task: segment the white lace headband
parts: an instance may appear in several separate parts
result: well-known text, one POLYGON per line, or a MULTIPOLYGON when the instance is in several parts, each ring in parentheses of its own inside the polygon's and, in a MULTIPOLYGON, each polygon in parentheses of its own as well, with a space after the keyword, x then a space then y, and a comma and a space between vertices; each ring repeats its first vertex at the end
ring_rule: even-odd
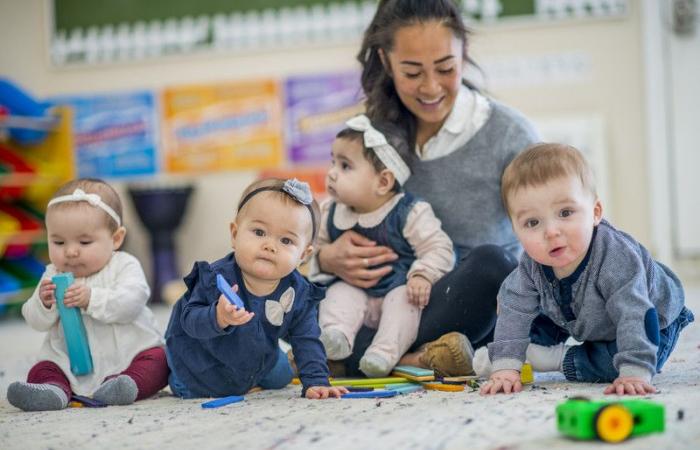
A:
POLYGON ((355 131, 363 132, 364 143, 365 147, 372 149, 380 160, 394 175, 399 184, 404 185, 410 176, 410 169, 403 159, 396 150, 396 149, 389 144, 385 136, 379 131, 372 126, 370 120, 366 115, 362 114, 354 117, 346 122, 346 126, 355 131))
POLYGON ((69 202, 78 202, 83 201, 87 202, 91 205, 100 208, 105 211, 108 215, 114 219, 118 226, 121 226, 121 220, 117 213, 108 205, 104 202, 98 194, 93 193, 89 194, 80 189, 75 189, 72 194, 57 197, 50 200, 47 207, 60 203, 69 202))

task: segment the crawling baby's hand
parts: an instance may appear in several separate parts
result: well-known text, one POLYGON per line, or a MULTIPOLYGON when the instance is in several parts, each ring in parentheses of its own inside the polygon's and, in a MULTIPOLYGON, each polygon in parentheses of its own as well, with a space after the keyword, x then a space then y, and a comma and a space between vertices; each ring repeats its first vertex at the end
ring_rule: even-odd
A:
POLYGON ((307 389, 305 395, 307 399, 326 399, 330 397, 340 398, 343 394, 348 393, 348 390, 344 387, 312 386, 307 389))
POLYGON ((498 370, 492 374, 489 380, 481 386, 480 393, 482 395, 490 395, 502 392, 507 394, 520 392, 522 390, 522 386, 520 374, 517 370, 498 370))

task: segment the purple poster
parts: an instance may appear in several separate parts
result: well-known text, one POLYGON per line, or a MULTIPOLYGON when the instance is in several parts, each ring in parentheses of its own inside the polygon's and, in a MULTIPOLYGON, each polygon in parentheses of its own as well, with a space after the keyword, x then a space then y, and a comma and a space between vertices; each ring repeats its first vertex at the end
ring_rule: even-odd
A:
POLYGON ((331 144, 335 136, 343 127, 347 119, 363 111, 359 72, 348 72, 344 73, 293 77, 286 79, 285 94, 287 109, 287 146, 289 150, 289 161, 293 163, 313 163, 324 162, 330 160, 331 144))

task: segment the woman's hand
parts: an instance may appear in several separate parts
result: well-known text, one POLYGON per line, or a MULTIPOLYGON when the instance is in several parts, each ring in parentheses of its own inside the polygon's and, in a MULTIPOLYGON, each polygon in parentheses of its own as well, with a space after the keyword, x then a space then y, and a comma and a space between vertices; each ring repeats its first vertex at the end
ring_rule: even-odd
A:
POLYGON ((349 392, 345 387, 340 386, 336 387, 318 386, 312 386, 307 389, 305 395, 307 399, 325 399, 333 397, 340 398, 344 394, 349 392))
POLYGON ((656 388, 644 379, 637 377, 631 377, 619 377, 613 381, 614 382, 604 390, 604 394, 608 395, 612 394, 621 395, 643 395, 655 393, 657 392, 656 388))
POLYGON ((493 373, 488 381, 481 386, 480 393, 482 395, 492 395, 502 391, 507 394, 520 392, 522 390, 522 386, 520 372, 513 370, 505 369, 507 370, 499 370, 493 373))
POLYGON ((361 288, 368 288, 374 286, 382 277, 391 272, 392 266, 383 264, 396 260, 398 256, 390 248, 383 246, 377 246, 376 243, 353 231, 346 231, 335 241, 322 247, 318 254, 319 264, 322 271, 328 273, 332 273, 354 286, 361 288), (380 265, 381 267, 373 268, 380 265))

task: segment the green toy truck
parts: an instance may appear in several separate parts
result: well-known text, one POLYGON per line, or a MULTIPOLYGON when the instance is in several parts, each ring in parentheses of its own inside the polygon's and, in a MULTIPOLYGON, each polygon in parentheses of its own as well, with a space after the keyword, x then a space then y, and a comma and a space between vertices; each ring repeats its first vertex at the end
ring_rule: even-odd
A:
POLYGON ((557 405, 556 412, 558 429, 563 435, 582 440, 599 439, 606 442, 613 443, 620 442, 632 436, 664 431, 664 409, 663 405, 646 400, 636 399, 613 401, 608 400, 600 401, 593 401, 583 397, 575 397, 557 405))

